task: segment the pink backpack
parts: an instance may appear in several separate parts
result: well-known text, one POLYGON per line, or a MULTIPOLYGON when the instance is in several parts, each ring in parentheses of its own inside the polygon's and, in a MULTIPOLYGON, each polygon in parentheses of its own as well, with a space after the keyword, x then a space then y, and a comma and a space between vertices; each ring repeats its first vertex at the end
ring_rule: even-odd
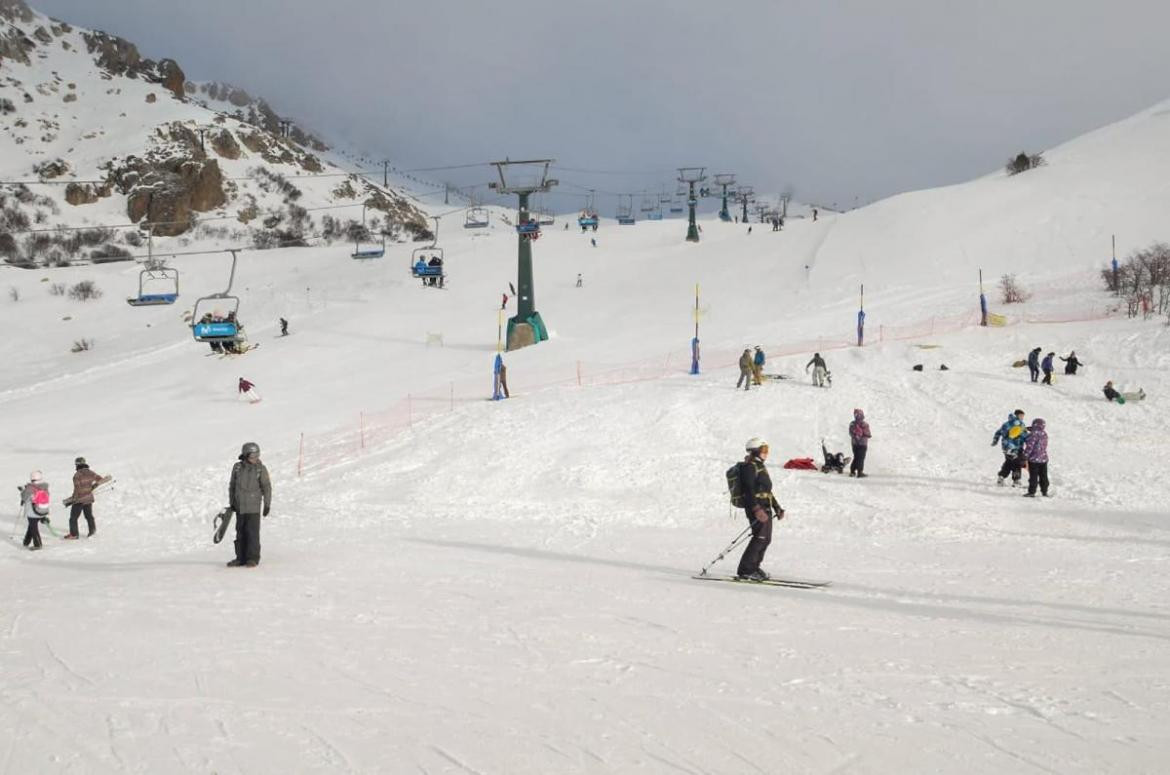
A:
POLYGON ((34 489, 31 500, 33 512, 38 516, 48 516, 50 508, 50 497, 47 489, 34 489))

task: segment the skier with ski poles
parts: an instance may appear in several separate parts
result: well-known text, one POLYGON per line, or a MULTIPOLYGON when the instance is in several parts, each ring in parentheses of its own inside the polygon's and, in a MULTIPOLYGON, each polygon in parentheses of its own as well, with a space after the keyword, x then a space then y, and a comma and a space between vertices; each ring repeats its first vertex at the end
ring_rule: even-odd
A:
POLYGON ((744 509, 751 529, 752 537, 742 555, 737 570, 737 577, 742 580, 755 581, 765 581, 770 577, 760 567, 772 537, 772 520, 784 518, 784 511, 772 493, 772 482, 765 464, 769 451, 767 441, 754 436, 745 443, 746 459, 738 466, 741 490, 744 496, 744 509))
POLYGON ((260 519, 270 513, 272 492, 269 474, 264 464, 260 462, 260 449, 257 443, 249 442, 243 445, 237 462, 233 465, 229 486, 229 506, 236 515, 235 559, 227 563, 227 567, 256 567, 260 560, 260 519))

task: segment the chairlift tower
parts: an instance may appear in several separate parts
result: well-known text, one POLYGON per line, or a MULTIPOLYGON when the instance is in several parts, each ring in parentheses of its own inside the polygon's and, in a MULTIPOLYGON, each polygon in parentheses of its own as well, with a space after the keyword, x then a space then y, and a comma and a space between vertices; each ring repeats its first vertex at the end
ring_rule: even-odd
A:
POLYGON ((742 205, 742 214, 741 221, 748 224, 747 206, 749 202, 754 201, 754 186, 741 186, 737 189, 736 196, 736 201, 742 205))
POLYGON ((515 161, 508 160, 494 162, 500 181, 489 183, 489 188, 503 194, 517 194, 519 199, 519 209, 517 221, 518 243, 517 312, 508 322, 507 350, 512 350, 547 339, 547 330, 535 305, 535 295, 532 260, 532 242, 539 234, 539 230, 520 231, 524 226, 533 220, 529 212, 529 197, 534 193, 545 193, 559 182, 548 177, 549 168, 555 159, 515 161))
POLYGON ((719 218, 725 222, 730 222, 732 218, 729 212, 728 203, 728 188, 735 184, 736 174, 725 173, 715 174, 715 185, 722 187, 721 208, 719 212, 719 218))
POLYGON ((688 195, 689 217, 686 241, 699 242, 699 234, 696 222, 696 211, 697 201, 695 188, 696 184, 706 180, 705 167, 691 167, 687 168, 679 168, 678 182, 688 186, 688 195))

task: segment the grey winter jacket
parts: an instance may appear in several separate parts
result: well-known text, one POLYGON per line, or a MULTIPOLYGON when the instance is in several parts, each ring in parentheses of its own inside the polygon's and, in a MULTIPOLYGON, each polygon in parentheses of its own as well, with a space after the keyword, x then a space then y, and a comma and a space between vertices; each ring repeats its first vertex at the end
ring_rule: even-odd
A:
POLYGON ((269 474, 263 463, 250 463, 241 460, 233 465, 229 487, 229 503, 236 514, 258 514, 270 507, 272 494, 269 474))
POLYGON ((41 481, 27 483, 23 488, 21 492, 21 513, 23 518, 30 519, 40 519, 41 515, 36 514, 33 508, 32 498, 35 491, 40 490, 48 491, 48 483, 41 481))

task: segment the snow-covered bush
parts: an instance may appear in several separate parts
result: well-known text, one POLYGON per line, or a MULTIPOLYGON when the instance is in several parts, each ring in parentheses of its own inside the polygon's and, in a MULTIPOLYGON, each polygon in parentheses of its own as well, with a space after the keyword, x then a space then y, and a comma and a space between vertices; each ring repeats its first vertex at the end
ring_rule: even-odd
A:
POLYGON ((58 282, 49 285, 49 293, 53 296, 64 296, 66 293, 66 284, 58 282))
POLYGON ((83 338, 75 341, 71 349, 71 352, 76 353, 89 350, 93 348, 95 344, 93 339, 83 338))
POLYGON ((93 281, 89 280, 85 280, 77 283, 70 288, 68 292, 69 298, 78 301, 82 301, 95 300, 101 297, 102 293, 93 281))

